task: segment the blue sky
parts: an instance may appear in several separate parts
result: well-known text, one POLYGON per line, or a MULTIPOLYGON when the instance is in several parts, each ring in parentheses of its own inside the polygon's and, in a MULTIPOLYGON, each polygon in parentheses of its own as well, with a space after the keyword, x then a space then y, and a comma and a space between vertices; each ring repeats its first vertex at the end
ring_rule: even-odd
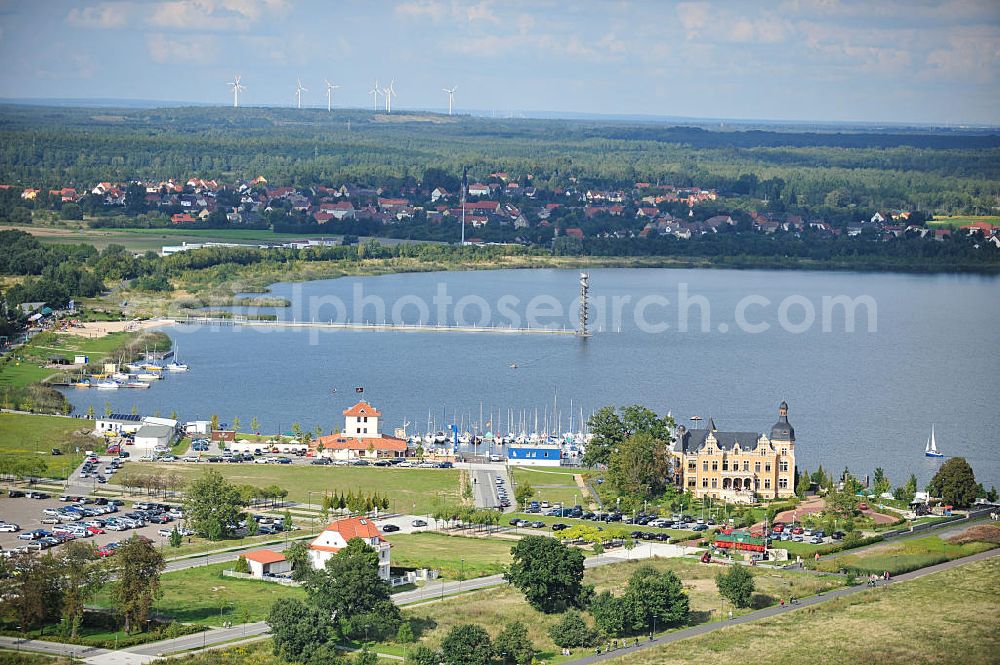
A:
POLYGON ((499 113, 535 111, 768 119, 1000 124, 1000 3, 996 0, 792 0, 709 2, 550 0, 398 0, 165 0, 157 3, 138 0, 0 0, 0 97, 159 99, 227 104, 232 100, 227 83, 238 72, 247 88, 242 101, 260 105, 292 105, 296 76, 308 89, 303 104, 325 107, 324 78, 339 84, 334 104, 370 108, 372 82, 395 79, 394 109, 445 108, 448 100, 440 88, 457 84, 456 109, 495 110, 499 113))

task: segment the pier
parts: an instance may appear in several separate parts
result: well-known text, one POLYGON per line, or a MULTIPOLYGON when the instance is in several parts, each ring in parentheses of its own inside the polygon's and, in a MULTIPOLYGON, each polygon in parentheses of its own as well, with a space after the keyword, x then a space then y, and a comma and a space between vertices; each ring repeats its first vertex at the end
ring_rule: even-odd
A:
POLYGON ((172 320, 176 324, 223 326, 248 326, 266 328, 313 329, 407 332, 426 333, 434 332, 512 334, 577 335, 578 331, 571 328, 479 326, 467 326, 431 324, 398 324, 386 322, 380 324, 367 322, 361 323, 326 321, 314 321, 256 320, 241 316, 227 317, 210 317, 188 316, 172 320))

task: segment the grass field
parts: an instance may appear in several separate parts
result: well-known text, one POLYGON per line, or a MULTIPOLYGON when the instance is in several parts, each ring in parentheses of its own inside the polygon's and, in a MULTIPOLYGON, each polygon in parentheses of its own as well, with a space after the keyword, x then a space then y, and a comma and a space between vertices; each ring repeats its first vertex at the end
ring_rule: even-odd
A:
POLYGON ((1000 636, 994 620, 983 620, 998 613, 997 597, 1000 592, 1000 560, 993 558, 887 588, 865 592, 745 625, 728 627, 705 636, 687 639, 664 647, 609 661, 614 665, 727 665, 747 654, 765 654, 768 665, 798 665, 802 663, 822 663, 826 665, 857 665, 864 662, 890 665, 911 663, 981 665, 995 664, 1000 653, 1000 636))
POLYGON ((53 656, 45 654, 11 650, 4 649, 0 649, 0 665, 68 665, 79 661, 57 656, 53 656))
POLYGON ((933 220, 926 222, 929 227, 949 228, 959 228, 977 222, 985 222, 996 226, 1000 226, 1000 216, 978 215, 964 215, 960 216, 935 216, 933 220))
MULTIPOLYGON (((440 602, 404 611, 423 640, 435 646, 452 626, 463 623, 478 623, 495 635, 508 621, 519 620, 524 622, 536 647, 544 651, 540 659, 559 662, 558 649, 548 635, 548 628, 559 620, 559 615, 546 615, 531 608, 519 591, 503 586, 459 596, 440 602)), ((673 558, 644 561, 660 570, 673 570, 682 580, 691 600, 692 624, 718 620, 722 610, 722 601, 716 589, 714 577, 721 567, 701 564, 690 560, 673 558)), ((834 588, 841 584, 840 578, 782 571, 754 569, 758 590, 756 602, 759 607, 769 605, 792 594, 801 597, 834 588)), ((641 563, 637 561, 604 566, 587 570, 585 580, 599 591, 614 590, 618 593, 641 563)))
POLYGON ((510 550, 517 542, 511 540, 454 536, 429 532, 423 533, 388 535, 387 539, 391 544, 391 562, 393 566, 431 568, 439 571, 445 579, 464 579, 500 573, 510 561, 510 550))
MULTIPOLYGON (((154 611, 169 616, 180 622, 214 626, 221 626, 222 622, 228 620, 234 623, 264 620, 274 600, 285 597, 305 598, 305 592, 302 588, 285 586, 266 582, 223 577, 222 570, 233 567, 231 562, 191 568, 176 572, 164 573, 161 579, 162 597, 154 604, 154 611)), ((104 591, 95 601, 98 606, 111 606, 108 591, 104 591)))
POLYGON ((528 483, 534 490, 534 500, 547 501, 551 504, 561 503, 568 507, 578 504, 585 505, 591 502, 589 494, 582 491, 575 483, 573 472, 569 470, 553 469, 554 471, 519 468, 513 468, 512 473, 516 484, 528 483))
POLYGON ((410 469, 293 465, 220 464, 148 463, 131 463, 128 472, 146 475, 176 473, 189 480, 210 468, 218 471, 235 484, 248 484, 260 487, 278 485, 289 490, 288 501, 319 503, 324 492, 348 492, 377 493, 388 496, 392 512, 423 514, 432 512, 436 504, 443 502, 453 504, 459 501, 459 476, 457 470, 437 469, 410 469))
POLYGON ((54 416, 0 413, 0 456, 29 457, 36 457, 44 460, 47 465, 47 476, 54 478, 65 478, 68 472, 81 463, 84 450, 100 441, 83 432, 93 431, 92 421, 54 416), (65 454, 61 456, 51 456, 51 449, 55 447, 63 448, 65 454), (81 448, 79 453, 73 452, 76 447, 81 448))
POLYGON ((889 572, 893 574, 899 574, 984 551, 996 546, 992 544, 975 542, 955 545, 931 534, 931 536, 895 542, 886 543, 856 554, 849 554, 826 560, 820 560, 816 565, 816 569, 823 571, 851 570, 863 574, 889 572))
POLYGON ((697 533, 689 530, 670 529, 647 526, 613 523, 609 525, 602 523, 569 518, 551 517, 537 514, 521 513, 505 514, 501 525, 507 525, 509 520, 517 518, 532 521, 542 521, 548 526, 544 529, 536 529, 529 527, 518 527, 518 532, 533 533, 550 533, 549 526, 555 523, 563 523, 571 527, 576 525, 601 526, 606 530, 610 528, 619 528, 629 532, 636 530, 657 533, 665 533, 674 541, 690 540, 697 537, 704 538, 707 534, 714 533, 712 529, 706 532, 697 533))

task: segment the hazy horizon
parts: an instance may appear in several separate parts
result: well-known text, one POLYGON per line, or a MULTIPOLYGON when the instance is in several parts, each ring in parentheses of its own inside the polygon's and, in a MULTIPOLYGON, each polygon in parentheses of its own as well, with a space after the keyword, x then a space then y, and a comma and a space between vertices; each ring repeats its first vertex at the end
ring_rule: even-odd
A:
POLYGON ((447 110, 445 88, 457 85, 456 112, 596 117, 714 119, 763 122, 997 126, 1000 121, 1000 4, 990 0, 891 0, 873 5, 853 0, 782 0, 778 2, 582 2, 462 0, 398 0, 393 2, 254 0, 52 0, 43 7, 20 0, 0 1, 0 52, 8 66, 0 70, 0 98, 37 100, 110 99, 225 106, 233 103, 229 82, 239 73, 245 86, 242 104, 269 107, 293 106, 296 78, 304 84, 303 106, 326 108, 326 79, 341 87, 334 92, 334 107, 373 108, 372 87, 395 80, 394 110, 447 110))

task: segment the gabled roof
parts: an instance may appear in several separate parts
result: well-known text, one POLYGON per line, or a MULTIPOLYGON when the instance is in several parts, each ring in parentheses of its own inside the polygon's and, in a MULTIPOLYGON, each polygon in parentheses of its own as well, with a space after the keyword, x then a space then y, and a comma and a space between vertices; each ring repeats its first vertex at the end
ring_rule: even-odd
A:
POLYGON ((266 549, 262 549, 245 553, 242 556, 247 560, 267 565, 285 560, 286 558, 283 554, 266 549))
POLYGON ((375 436, 357 437, 341 434, 334 434, 317 438, 317 450, 349 450, 366 451, 370 449, 385 451, 403 452, 407 450, 407 444, 405 440, 389 436, 375 436))
POLYGON ((366 416, 371 417, 380 417, 382 414, 374 407, 365 401, 363 400, 348 409, 343 411, 344 416, 362 417, 366 416))
POLYGON ((343 518, 332 523, 324 530, 339 532, 345 540, 349 540, 354 537, 367 538, 365 539, 376 538, 383 539, 383 535, 374 522, 366 518, 351 517, 353 518, 343 518))

